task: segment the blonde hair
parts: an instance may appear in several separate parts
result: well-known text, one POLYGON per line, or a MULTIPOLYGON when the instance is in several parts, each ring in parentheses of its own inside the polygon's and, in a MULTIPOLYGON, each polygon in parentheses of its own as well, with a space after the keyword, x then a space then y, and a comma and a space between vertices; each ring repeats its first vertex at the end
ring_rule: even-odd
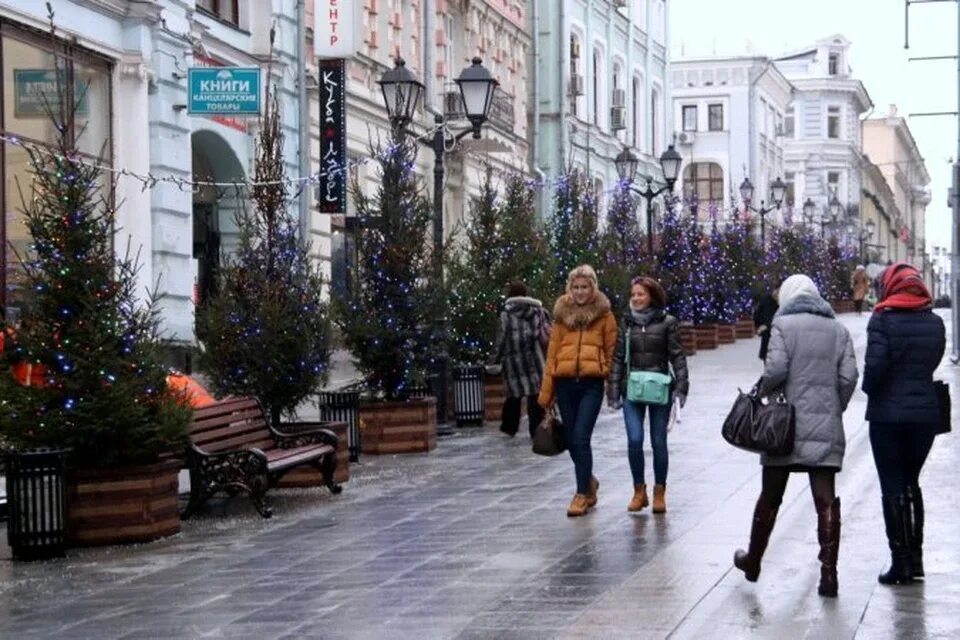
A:
POLYGON ((594 291, 598 290, 598 280, 596 272, 590 265, 585 264, 577 267, 570 271, 568 277, 566 287, 566 293, 571 293, 572 286, 574 281, 579 278, 584 278, 589 280, 594 291))

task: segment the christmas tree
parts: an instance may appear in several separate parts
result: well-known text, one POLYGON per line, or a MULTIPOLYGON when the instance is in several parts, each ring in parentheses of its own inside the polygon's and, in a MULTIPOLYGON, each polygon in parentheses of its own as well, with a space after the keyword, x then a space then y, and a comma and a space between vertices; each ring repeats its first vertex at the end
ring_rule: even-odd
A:
POLYGON ((380 166, 379 187, 372 197, 364 193, 355 178, 352 188, 356 203, 358 220, 357 245, 359 256, 352 297, 348 300, 337 299, 337 320, 349 348, 371 391, 390 400, 408 398, 411 387, 424 384, 428 372, 433 366, 445 341, 437 326, 438 308, 444 294, 431 287, 430 277, 434 272, 434 261, 427 235, 431 227, 432 209, 414 172, 417 142, 395 135, 388 146, 375 148, 372 154, 380 166))
POLYGON ((607 211, 606 222, 600 242, 602 260, 598 266, 600 286, 609 298, 618 317, 628 311, 631 285, 631 280, 638 275, 651 273, 653 266, 645 251, 645 240, 641 233, 637 219, 637 201, 632 194, 627 181, 620 181, 616 186, 607 211))
POLYGON ((699 239, 700 235, 695 218, 679 215, 674 199, 668 196, 664 213, 659 222, 659 242, 656 248, 656 274, 667 295, 668 311, 682 321, 693 321, 696 317, 696 311, 703 303, 700 299, 702 286, 698 273, 699 239))
POLYGON ((708 294, 703 317, 701 321, 728 324, 735 322, 740 312, 740 301, 738 297, 738 289, 734 279, 733 256, 737 248, 728 244, 728 237, 717 222, 717 215, 715 211, 711 215, 712 220, 710 234, 703 237, 704 247, 702 251, 703 259, 701 269, 708 294))
POLYGON ((4 329, 15 333, 15 342, 3 351, 8 363, 33 367, 32 386, 24 386, 7 372, 0 375, 0 433, 7 444, 18 448, 45 447, 70 447, 72 464, 81 467, 112 467, 155 462, 161 453, 181 450, 190 414, 179 398, 166 391, 166 368, 162 365, 158 335, 158 317, 152 298, 141 302, 136 294, 138 261, 129 249, 118 255, 114 250, 116 212, 111 195, 114 184, 100 163, 84 160, 77 148, 83 127, 78 123, 75 94, 67 89, 70 73, 55 55, 56 95, 45 100, 53 124, 54 140, 48 145, 23 145, 34 178, 29 192, 22 195, 24 222, 33 240, 27 255, 18 256, 30 291, 17 326, 4 329))
POLYGON ((498 249, 500 277, 504 283, 515 280, 523 281, 527 284, 530 295, 543 300, 545 304, 562 291, 555 288, 553 275, 554 271, 548 237, 537 215, 535 203, 537 197, 535 185, 519 174, 511 174, 505 179, 504 192, 499 211, 498 249))
POLYGON ((724 229, 724 241, 726 245, 730 281, 733 287, 732 300, 736 318, 752 316, 753 300, 759 297, 763 287, 759 279, 759 271, 763 257, 763 251, 753 231, 752 225, 736 216, 724 229))
POLYGON ((323 280, 309 253, 296 220, 289 212, 290 200, 283 163, 283 136, 275 88, 265 110, 257 141, 257 159, 252 197, 253 212, 242 210, 237 216, 240 242, 236 253, 219 272, 217 292, 197 309, 197 334, 206 347, 199 360, 219 395, 255 396, 269 413, 274 424, 279 424, 282 413, 290 413, 325 381, 329 359, 329 314, 323 296, 323 280))
POLYGON ((568 273, 581 264, 597 265, 599 256, 598 219, 596 198, 591 192, 584 176, 580 171, 569 169, 558 177, 555 189, 553 214, 547 224, 547 228, 555 267, 554 282, 556 290, 564 290, 568 273))

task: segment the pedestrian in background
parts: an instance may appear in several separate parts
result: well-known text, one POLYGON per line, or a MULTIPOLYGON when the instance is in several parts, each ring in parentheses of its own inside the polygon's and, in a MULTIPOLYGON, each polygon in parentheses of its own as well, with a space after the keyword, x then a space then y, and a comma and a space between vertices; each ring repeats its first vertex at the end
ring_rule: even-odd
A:
POLYGON ((508 293, 500 319, 495 347, 495 361, 501 365, 506 393, 506 398, 503 406, 500 430, 512 437, 518 432, 522 400, 525 398, 531 438, 545 415, 537 401, 537 396, 542 382, 545 356, 551 325, 550 319, 540 300, 529 297, 526 285, 518 280, 509 284, 508 293))
POLYGON ((599 290, 596 273, 590 265, 582 265, 569 272, 565 294, 555 302, 554 323, 550 335, 543 381, 538 400, 544 409, 557 405, 565 428, 568 449, 575 468, 576 492, 567 510, 568 517, 582 516, 596 505, 599 482, 592 474, 591 436, 604 398, 604 383, 609 374, 617 337, 617 327, 608 298, 599 290))
POLYGON ((773 321, 769 348, 760 385, 760 393, 766 396, 783 387, 787 400, 795 408, 796 432, 793 453, 783 456, 762 455, 762 489, 755 508, 748 551, 738 550, 733 558, 735 566, 744 571, 747 581, 756 581, 760 572, 760 565, 791 472, 804 472, 808 474, 816 511, 821 575, 818 592, 822 596, 835 597, 838 591, 837 562, 840 534, 840 500, 835 494, 835 474, 841 469, 845 448, 842 416, 856 387, 858 376, 852 341, 848 330, 836 320, 830 305, 821 297, 813 281, 805 275, 797 274, 786 279, 780 287, 780 308, 773 321))
POLYGON ((760 298, 753 314, 753 321, 757 335, 761 338, 759 357, 762 361, 766 359, 770 337, 770 329, 775 315, 779 307, 778 302, 779 289, 775 287, 771 293, 764 293, 760 298))
POLYGON ((886 269, 882 276, 881 297, 868 324, 868 338, 862 388, 868 397, 866 418, 869 422, 870 441, 881 487, 883 514, 891 558, 891 567, 877 577, 881 584, 905 584, 924 576, 922 553, 924 518, 924 505, 919 483, 920 474, 934 439, 935 428, 940 419, 938 400, 933 381, 933 374, 943 357, 946 345, 944 322, 932 310, 932 299, 919 272, 908 264, 901 262, 886 269))
POLYGON ((687 364, 679 336, 679 321, 666 312, 666 294, 657 280, 647 277, 636 277, 631 284, 629 311, 621 321, 608 386, 608 404, 611 408, 623 410, 628 442, 628 458, 633 479, 634 494, 626 510, 633 512, 640 511, 649 504, 646 490, 643 447, 645 414, 649 414, 650 436, 654 466, 654 486, 653 513, 666 512, 665 495, 668 465, 667 429, 674 396, 682 407, 685 403, 689 387, 687 364), (671 392, 664 405, 630 401, 626 396, 627 379, 631 371, 650 371, 669 375, 672 371, 671 392))
POLYGON ((857 265, 852 276, 852 280, 853 298, 855 309, 858 315, 862 314, 865 299, 869 291, 870 285, 870 280, 863 265, 857 265))

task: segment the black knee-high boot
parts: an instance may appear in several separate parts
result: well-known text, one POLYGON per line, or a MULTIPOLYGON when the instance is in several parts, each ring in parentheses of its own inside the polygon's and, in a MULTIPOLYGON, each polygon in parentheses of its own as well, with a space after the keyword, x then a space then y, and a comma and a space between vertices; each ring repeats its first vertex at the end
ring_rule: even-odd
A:
POLYGON ((751 529, 748 551, 736 550, 734 558, 734 565, 744 572, 746 579, 751 582, 756 582, 760 572, 761 560, 767 546, 776 518, 779 506, 772 506, 761 495, 756 504, 751 529))
POLYGON ((924 522, 925 516, 923 498, 919 484, 907 487, 907 494, 910 507, 910 521, 911 525, 910 545, 912 565, 912 574, 914 578, 924 577, 923 556, 922 548, 924 533, 924 522))
POLYGON ((911 523, 909 517, 910 509, 907 495, 883 495, 883 512, 889 546, 891 553, 891 565, 889 569, 878 576, 878 582, 885 585, 908 584, 913 582, 913 574, 911 552, 911 523))
POLYGON ((838 496, 831 502, 825 505, 817 504, 818 528, 818 539, 820 547, 818 558, 821 563, 821 577, 818 589, 819 595, 827 597, 836 597, 838 593, 838 587, 837 564, 839 548, 841 520, 840 515, 840 500, 838 496))

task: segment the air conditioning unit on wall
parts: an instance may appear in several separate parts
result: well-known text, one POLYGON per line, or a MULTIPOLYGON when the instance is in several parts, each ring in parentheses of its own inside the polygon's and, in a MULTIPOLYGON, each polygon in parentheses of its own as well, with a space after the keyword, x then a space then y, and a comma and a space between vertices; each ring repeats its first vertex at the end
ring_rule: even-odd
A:
POLYGON ((677 133, 676 138, 677 143, 681 145, 692 145, 695 141, 696 136, 694 132, 688 131, 685 131, 677 133))
POLYGON ((613 89, 612 94, 612 106, 617 107, 624 107, 625 105, 626 91, 623 89, 613 89))
POLYGON ((618 9, 626 7, 628 3, 627 0, 613 0, 613 6, 618 9))
POLYGON ((610 129, 614 131, 627 129, 626 120, 626 109, 622 106, 614 106, 611 109, 610 119, 611 123, 610 129))
POLYGON ((569 95, 574 96, 580 96, 584 95, 584 77, 579 74, 572 74, 570 78, 569 89, 569 95))

